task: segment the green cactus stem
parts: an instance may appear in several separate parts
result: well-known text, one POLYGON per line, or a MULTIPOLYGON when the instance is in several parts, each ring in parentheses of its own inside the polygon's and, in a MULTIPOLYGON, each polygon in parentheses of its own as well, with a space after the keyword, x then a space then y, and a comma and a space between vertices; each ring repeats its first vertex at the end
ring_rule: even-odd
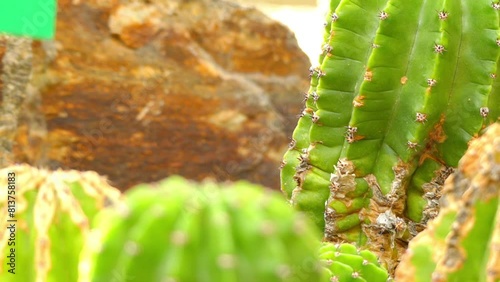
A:
POLYGON ((171 177, 155 185, 142 185, 127 191, 125 203, 101 213, 81 257, 79 281, 133 281, 243 281, 318 281, 323 275, 317 252, 320 243, 319 234, 313 224, 304 216, 293 210, 279 194, 245 182, 219 186, 213 183, 196 184, 177 177, 171 177))
POLYGON ((2 253, 0 260, 0 281, 53 281, 76 281, 78 276, 78 263, 80 252, 87 237, 95 215, 105 206, 120 201, 120 191, 110 186, 105 179, 94 172, 62 171, 50 171, 31 167, 27 165, 16 165, 0 170, 0 183, 10 188, 0 189, 0 220, 4 226, 0 231, 0 249, 2 253))
MULTIPOLYGON (((282 189, 290 199, 292 196, 292 192, 297 186, 296 182, 302 177, 301 170, 307 170, 307 163, 303 158, 305 151, 309 146, 309 131, 312 125, 312 113, 317 110, 316 102, 318 98, 317 90, 318 80, 323 74, 318 67, 311 67, 309 71, 309 75, 311 79, 309 91, 305 94, 305 107, 300 114, 297 126, 293 134, 291 143, 289 145, 289 149, 285 155, 281 166, 283 178, 282 189)), ((330 32, 332 24, 336 19, 334 12, 340 0, 331 0, 329 12, 326 16, 322 47, 323 52, 319 57, 319 64, 321 65, 325 58, 331 55, 332 47, 328 44, 331 36, 330 32)))
POLYGON ((324 204, 329 194, 329 179, 341 151, 344 140, 344 135, 353 106, 352 101, 357 88, 362 79, 355 74, 363 70, 363 62, 367 60, 378 25, 378 18, 370 18, 371 13, 375 14, 383 8, 385 1, 367 1, 363 4, 349 1, 340 1, 338 5, 332 1, 330 16, 330 30, 325 38, 323 59, 319 68, 317 68, 310 87, 314 93, 313 97, 306 104, 305 114, 300 118, 294 134, 291 149, 286 153, 284 158, 285 166, 282 171, 282 188, 295 205, 301 210, 309 212, 319 227, 323 228, 324 224, 323 216, 324 210, 324 204), (350 14, 357 14, 356 18, 344 17, 350 14), (366 17, 368 21, 358 21, 358 18, 366 17))
POLYGON ((491 126, 481 138, 473 141, 468 151, 460 161, 459 166, 455 173, 446 181, 441 200, 442 205, 439 215, 429 223, 427 229, 420 233, 411 241, 408 249, 396 271, 396 281, 416 281, 464 281, 491 282, 500 281, 500 132, 500 123, 491 126))
POLYGON ((326 270, 327 270, 328 276, 324 281, 335 282, 366 281, 373 282, 385 282, 389 280, 389 275, 386 269, 381 266, 376 255, 368 250, 360 250, 351 244, 340 244, 324 243, 320 249, 320 257, 326 270))
POLYGON ((385 254, 384 258, 395 263, 409 240, 425 227, 426 222, 435 217, 439 208, 439 195, 444 181, 457 165, 471 140, 479 136, 483 129, 500 118, 500 101, 497 76, 500 53, 498 4, 489 0, 467 1, 452 0, 380 1, 356 0, 341 0, 336 6, 327 45, 331 47, 321 63, 313 107, 307 106, 309 120, 300 119, 293 136, 301 136, 299 150, 299 163, 293 162, 291 150, 284 155, 285 167, 282 172, 282 188, 295 206, 310 215, 325 232, 325 240, 334 242, 349 241, 360 245, 367 244, 373 249, 385 254))

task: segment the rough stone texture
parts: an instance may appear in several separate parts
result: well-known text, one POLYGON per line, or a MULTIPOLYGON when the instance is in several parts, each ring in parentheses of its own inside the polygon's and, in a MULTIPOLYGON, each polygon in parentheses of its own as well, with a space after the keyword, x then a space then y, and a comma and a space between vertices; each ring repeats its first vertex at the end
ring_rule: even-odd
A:
POLYGON ((133 4, 111 0, 80 1, 77 5, 68 0, 60 0, 56 41, 42 44, 35 44, 35 73, 32 83, 34 92, 39 92, 43 98, 42 104, 32 103, 25 113, 36 113, 40 108, 46 118, 48 132, 44 142, 33 131, 42 132, 31 114, 23 119, 16 149, 18 161, 47 166, 96 171, 109 177, 115 187, 125 190, 136 183, 154 181, 176 173, 197 180, 209 177, 224 180, 246 179, 277 189, 279 185, 279 163, 297 119, 303 92, 308 88, 307 70, 310 62, 298 47, 293 34, 280 24, 269 19, 258 11, 226 2, 201 0, 189 1, 150 1, 146 4, 133 4), (139 5, 157 17, 158 21, 136 21, 120 18, 120 9, 133 13, 128 5, 139 5), (146 25, 154 25, 151 31, 146 25))
MULTIPOLYGON (((0 36, 0 58, 3 58, 4 55, 6 50, 5 41, 4 37, 1 34, 0 36)), ((0 89, 4 88, 3 87, 3 82, 1 78, 0 80, 0 89)), ((0 61, 0 69, 4 68, 3 67, 3 64, 1 59, 0 61)), ((3 95, 0 95, 0 102, 3 101, 3 95)))
POLYGON ((32 45, 33 40, 30 38, 25 38, 12 36, 8 36, 4 38, 6 45, 5 53, 2 59, 2 69, 1 80, 4 81, 2 92, 2 102, 0 108, 0 167, 3 167, 13 162, 14 156, 13 152, 18 126, 18 121, 22 111, 22 107, 25 103, 27 99, 27 88, 31 80, 33 56, 32 45))
POLYGON ((161 18, 162 14, 156 5, 150 5, 143 3, 136 3, 132 3, 118 6, 111 13, 108 23, 109 28, 112 34, 116 34, 119 36, 123 43, 132 48, 139 48, 150 42, 161 28, 161 18))

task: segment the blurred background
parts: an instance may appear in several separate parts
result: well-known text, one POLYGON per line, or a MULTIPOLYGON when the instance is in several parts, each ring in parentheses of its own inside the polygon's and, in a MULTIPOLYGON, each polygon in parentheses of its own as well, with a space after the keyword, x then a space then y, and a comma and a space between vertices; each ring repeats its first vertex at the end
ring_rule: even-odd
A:
MULTIPOLYGON (((300 0, 239 0, 235 1, 215 0, 59 0, 55 40, 34 41, 32 69, 18 128, 15 136, 14 161, 51 169, 93 170, 108 177, 115 187, 125 191, 138 183, 158 181, 173 174, 196 180, 209 178, 221 181, 244 179, 276 190, 280 188, 280 165, 303 107, 304 94, 309 91, 309 67, 315 64, 321 48, 323 27, 328 1, 300 0)), ((0 58, 4 57, 6 50, 0 39, 0 58)), ((36 18, 31 25, 36 28, 36 18)))
POLYGON ((253 6, 264 12, 268 16, 284 24, 293 31, 298 41, 299 46, 309 57, 312 65, 316 65, 318 56, 321 50, 322 29, 317 27, 322 26, 326 14, 328 10, 329 1, 325 0, 240 0, 234 0, 244 5, 253 6))

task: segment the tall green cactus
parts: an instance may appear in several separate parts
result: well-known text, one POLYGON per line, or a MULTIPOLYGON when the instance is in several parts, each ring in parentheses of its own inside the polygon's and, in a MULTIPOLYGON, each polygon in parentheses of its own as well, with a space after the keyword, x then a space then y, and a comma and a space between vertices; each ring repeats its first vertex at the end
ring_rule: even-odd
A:
POLYGON ((411 241, 408 249, 396 271, 396 281, 418 282, 437 281, 460 281, 491 282, 500 281, 500 124, 492 125, 485 135, 472 143, 470 148, 462 159, 456 172, 446 182, 443 193, 441 210, 438 217, 431 221, 427 229, 419 234, 411 241))
POLYGON ((2 254, 0 258, 0 281, 19 281, 28 282, 35 281, 39 282, 44 281, 54 282, 67 281, 76 281, 78 276, 78 265, 79 255, 88 234, 95 215, 106 205, 120 201, 120 191, 110 186, 105 179, 94 172, 62 171, 49 171, 35 168, 25 165, 16 165, 0 170, 0 183, 6 187, 0 190, 0 222, 7 225, 0 229, 0 249, 2 254))
POLYGON ((299 121, 293 136, 291 149, 285 154, 282 170, 282 189, 297 208, 311 215, 319 227, 324 228, 326 240, 355 242, 362 245, 369 241, 372 249, 382 251, 389 261, 405 249, 405 242, 420 231, 428 220, 435 217, 439 208, 438 199, 443 182, 452 171, 467 148, 469 141, 500 117, 500 104, 497 71, 500 54, 498 3, 487 0, 464 1, 454 0, 417 0, 413 1, 393 0, 343 0, 332 2, 330 32, 321 63, 310 85, 315 97, 307 99, 304 115, 299 121))
POLYGON ((209 183, 198 186, 179 177, 171 177, 156 185, 141 185, 127 192, 124 205, 115 207, 102 213, 82 254, 80 265, 80 282, 91 281, 97 282, 120 281, 242 281, 319 281, 323 274, 316 251, 320 244, 317 231, 307 219, 293 210, 281 196, 257 186, 242 182, 222 187, 209 183))

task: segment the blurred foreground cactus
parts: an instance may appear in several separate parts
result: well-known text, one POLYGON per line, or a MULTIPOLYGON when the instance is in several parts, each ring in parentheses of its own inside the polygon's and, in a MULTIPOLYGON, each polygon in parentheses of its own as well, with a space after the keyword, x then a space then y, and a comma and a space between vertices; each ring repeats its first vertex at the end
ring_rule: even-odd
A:
POLYGON ((155 185, 141 185, 127 192, 124 204, 109 209, 100 214, 82 254, 80 265, 80 282, 139 281, 216 281, 220 282, 289 281, 318 281, 324 274, 319 262, 317 250, 320 244, 319 235, 308 219, 297 213, 285 202, 281 196, 245 182, 240 182, 227 186, 220 186, 210 182, 198 186, 179 177, 172 177, 155 185))
POLYGON ((311 68, 311 87, 306 96, 305 106, 293 135, 293 140, 282 164, 281 187, 294 206, 310 215, 324 232, 325 240, 335 242, 349 242, 368 246, 382 255, 390 270, 394 268, 408 241, 425 227, 426 222, 438 215, 439 199, 444 181, 453 171, 471 140, 479 136, 483 129, 498 120, 500 113, 500 87, 497 76, 500 51, 498 3, 487 0, 463 1, 454 0, 416 1, 388 0, 374 1, 362 0, 332 0, 326 26, 323 50, 319 67, 311 68))
POLYGON ((446 181, 441 200, 441 210, 438 217, 431 221, 426 230, 422 232, 411 241, 408 249, 396 271, 396 280, 408 282, 447 281, 495 282, 500 280, 500 131, 500 124, 492 125, 485 135, 481 138, 472 142, 471 146, 461 161, 457 171, 446 181))
POLYGON ((0 258, 0 281, 51 281, 55 282, 66 281, 76 281, 78 274, 78 262, 81 249, 88 234, 95 215, 106 205, 118 202, 120 198, 120 192, 109 185, 105 179, 94 172, 62 171, 50 171, 31 167, 27 165, 15 165, 0 170, 0 181, 6 188, 0 189, 0 222, 7 225, 0 229, 0 249, 2 254, 0 258))

